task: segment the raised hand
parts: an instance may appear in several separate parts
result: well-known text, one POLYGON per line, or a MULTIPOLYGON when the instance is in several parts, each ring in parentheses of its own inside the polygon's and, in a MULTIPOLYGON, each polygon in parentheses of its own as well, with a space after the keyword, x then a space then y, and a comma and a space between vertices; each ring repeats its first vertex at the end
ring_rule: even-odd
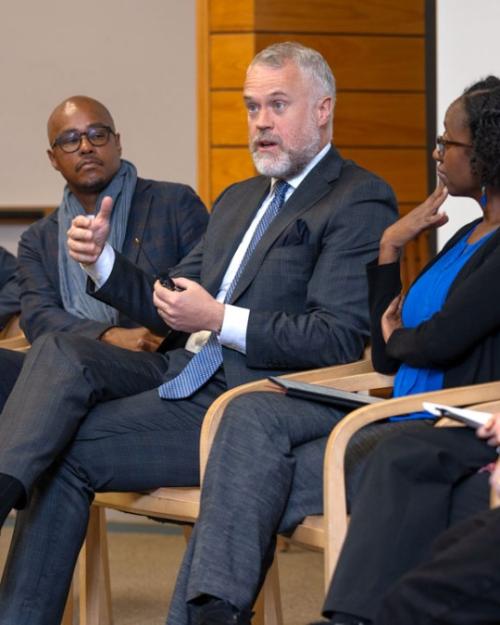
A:
POLYGON ((448 194, 448 189, 439 183, 435 190, 425 201, 395 223, 385 230, 381 240, 379 258, 379 264, 384 264, 394 262, 398 259, 401 251, 405 244, 414 239, 424 231, 437 228, 447 223, 448 217, 445 212, 439 212, 439 209, 445 200, 448 194))
POLYGON ((113 201, 111 197, 107 196, 102 199, 100 210, 96 216, 90 216, 80 215, 74 218, 71 226, 67 233, 68 235, 68 248, 70 256, 76 261, 83 264, 92 264, 96 262, 103 249, 109 234, 110 224, 110 218, 113 205, 113 201))

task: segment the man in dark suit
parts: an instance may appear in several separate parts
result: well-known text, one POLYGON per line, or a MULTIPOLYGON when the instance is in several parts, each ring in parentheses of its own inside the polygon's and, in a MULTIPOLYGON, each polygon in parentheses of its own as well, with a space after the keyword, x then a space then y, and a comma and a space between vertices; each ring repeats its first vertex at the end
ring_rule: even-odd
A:
MULTIPOLYGON (((70 332, 128 349, 153 351, 157 348, 162 339, 113 308, 98 303, 85 293, 86 274, 67 254, 66 232, 76 214, 95 214, 103 196, 111 193, 116 201, 110 230, 114 246, 129 260, 151 275, 164 274, 189 252, 203 234, 208 218, 205 208, 192 189, 185 185, 139 178, 134 166, 121 158, 121 139, 110 113, 100 102, 86 96, 73 96, 60 103, 50 115, 47 127, 50 148, 46 151, 52 166, 61 173, 66 182, 62 202, 56 211, 35 223, 24 232, 19 243, 19 286, 21 294, 21 326, 30 342, 49 331, 70 332)), ((9 363, 0 381, 0 407, 5 400, 20 371, 23 361, 23 354, 13 352, 3 357, 9 363)))
POLYGON ((12 316, 20 312, 19 291, 19 287, 15 276, 17 265, 16 258, 4 248, 0 246, 0 330, 4 327, 12 316))
MULTIPOLYGON (((128 352, 74 335, 48 334, 35 342, 0 418, 0 521, 13 505, 21 509, 11 553, 0 588, 0 622, 5 625, 30 617, 30 624, 56 622, 62 612, 75 561, 86 530, 89 503, 97 490, 143 490, 169 485, 198 484, 198 437, 203 416, 210 403, 227 388, 271 374, 355 360, 361 357, 368 332, 367 293, 364 263, 376 256, 381 232, 396 218, 395 197, 386 183, 349 161, 344 161, 331 145, 335 89, 332 72, 320 54, 297 44, 279 44, 256 58, 249 69, 244 91, 254 162, 262 175, 229 187, 216 201, 205 237, 161 285, 106 243, 113 200, 105 197, 96 218, 76 217, 68 234, 71 256, 86 266, 95 284, 89 288, 97 298, 122 310, 159 335, 172 331, 171 341, 190 333, 186 344, 165 354, 128 352)), ((329 413, 320 429, 332 425, 331 411, 324 411, 311 424, 329 413)))
MULTIPOLYGON (((50 147, 47 151, 51 164, 67 180, 61 205, 55 212, 34 224, 22 235, 19 247, 20 282, 23 293, 21 325, 31 343, 47 331, 71 332, 130 349, 156 349, 158 342, 145 327, 139 327, 124 314, 99 308, 87 310, 85 303, 93 298, 72 293, 64 268, 75 263, 66 253, 66 233, 75 214, 95 214, 104 196, 114 193, 115 208, 111 224, 111 234, 116 236, 113 244, 123 255, 150 275, 163 274, 180 261, 198 241, 204 232, 208 218, 205 208, 191 188, 182 184, 149 180, 138 177, 134 166, 121 158, 121 139, 110 113, 102 104, 88 97, 74 96, 64 101, 55 108, 48 121, 48 136, 50 147)), ((82 269, 76 266, 77 275, 82 269)), ((86 282, 82 279, 82 290, 86 282)))

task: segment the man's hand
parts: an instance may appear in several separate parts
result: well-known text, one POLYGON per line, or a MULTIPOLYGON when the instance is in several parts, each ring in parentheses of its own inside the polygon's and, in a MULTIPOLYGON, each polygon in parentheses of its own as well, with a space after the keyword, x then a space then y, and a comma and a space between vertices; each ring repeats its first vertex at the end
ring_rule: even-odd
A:
POLYGON ((183 278, 174 278, 174 284, 182 290, 173 291, 164 287, 157 281, 154 286, 153 302, 157 309, 160 316, 168 326, 176 330, 191 333, 201 330, 208 330, 220 333, 224 316, 224 305, 211 296, 207 291, 196 282, 183 278))
POLYGON ((92 264, 96 262, 102 251, 109 234, 110 224, 110 217, 113 205, 112 197, 107 196, 103 198, 99 212, 95 217, 80 215, 73 219, 72 224, 68 232, 68 248, 70 256, 76 261, 83 264, 92 264))
POLYGON ((439 183, 435 190, 425 201, 385 230, 380 243, 379 264, 385 264, 395 262, 398 260, 401 250, 408 242, 414 239, 424 231, 437 228, 448 222, 448 216, 443 212, 438 212, 448 194, 448 189, 439 183))
POLYGON ((387 343, 393 332, 397 329, 403 327, 401 315, 403 300, 402 293, 395 298, 391 302, 382 316, 381 321, 381 327, 384 340, 387 343))
POLYGON ((102 342, 134 351, 154 352, 160 345, 164 338, 151 333, 146 327, 130 328, 112 327, 103 333, 100 338, 102 342))

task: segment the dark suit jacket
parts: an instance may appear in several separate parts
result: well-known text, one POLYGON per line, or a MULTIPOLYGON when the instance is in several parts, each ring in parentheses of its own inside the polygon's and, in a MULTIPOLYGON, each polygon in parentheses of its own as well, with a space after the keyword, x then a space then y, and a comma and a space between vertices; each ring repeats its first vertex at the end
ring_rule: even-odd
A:
POLYGON ((19 299, 20 295, 19 288, 15 274, 17 266, 16 258, 4 248, 0 247, 0 329, 4 327, 11 317, 20 311, 20 303, 19 299))
MULTIPOLYGON (((474 253, 458 274, 451 286, 442 310, 415 328, 405 328, 394 331, 386 347, 381 334, 380 319, 388 304, 401 290, 399 263, 380 266, 374 264, 368 268, 370 285, 370 304, 372 324, 372 355, 375 368, 381 372, 394 373, 402 361, 415 367, 444 369, 444 388, 500 380, 500 229, 474 253)), ((460 229, 449 241, 440 253, 427 266, 420 275, 426 272, 435 262, 444 253, 481 220, 477 220, 460 229)))
MULTIPOLYGON (((250 309, 246 355, 227 348, 223 349, 225 377, 229 387, 271 374, 356 360, 361 356, 369 331, 365 263, 376 256, 382 231, 396 219, 395 197, 385 182, 350 161, 344 161, 333 147, 305 178, 263 236, 242 274, 230 303, 250 309)), ((217 200, 204 238, 174 270, 173 275, 184 276, 200 282, 212 295, 216 295, 227 267, 244 234, 269 190, 270 180, 259 176, 227 188, 217 200)), ((132 268, 123 256, 118 256, 111 275, 95 296, 114 305, 156 332, 165 332, 165 327, 151 302, 151 280, 132 268)))
MULTIPOLYGON (((208 217, 205 207, 192 189, 184 185, 167 182, 160 182, 138 178, 132 202, 123 249, 124 257, 151 276, 166 272, 188 253, 201 237, 206 227, 208 217)), ((30 342, 49 331, 70 331, 92 338, 97 338, 108 328, 109 324, 77 317, 64 310, 60 292, 58 266, 58 210, 35 223, 22 235, 19 245, 19 258, 22 313, 21 325, 30 342)), ((128 327, 136 325, 125 313, 119 317, 119 326, 128 327)))

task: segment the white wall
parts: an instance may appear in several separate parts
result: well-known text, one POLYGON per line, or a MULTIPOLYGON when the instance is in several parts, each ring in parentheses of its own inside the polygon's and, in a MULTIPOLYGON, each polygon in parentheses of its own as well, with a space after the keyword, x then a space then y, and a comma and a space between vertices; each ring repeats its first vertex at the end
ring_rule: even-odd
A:
MULTIPOLYGON (((498 34, 500 25, 500 0, 437 0, 437 82, 438 134, 442 133, 444 115, 447 107, 467 86, 489 74, 500 75, 500 38, 498 34)), ((438 249, 461 226, 482 213, 473 200, 450 198, 446 201, 445 208, 450 218, 449 223, 438 231, 438 249)))
MULTIPOLYGON (((31 205, 57 205, 62 194, 62 177, 50 167, 46 155, 46 120, 54 106, 69 95, 84 94, 100 99, 110 110, 121 133, 124 156, 135 163, 141 176, 186 182, 194 186, 196 181, 196 97, 195 0, 53 0, 18 0, 14 2, 0 0, 0 80, 2 95, 0 110, 0 206, 31 205)), ((0 226, 0 243, 11 247, 18 234, 19 227, 0 226)))

